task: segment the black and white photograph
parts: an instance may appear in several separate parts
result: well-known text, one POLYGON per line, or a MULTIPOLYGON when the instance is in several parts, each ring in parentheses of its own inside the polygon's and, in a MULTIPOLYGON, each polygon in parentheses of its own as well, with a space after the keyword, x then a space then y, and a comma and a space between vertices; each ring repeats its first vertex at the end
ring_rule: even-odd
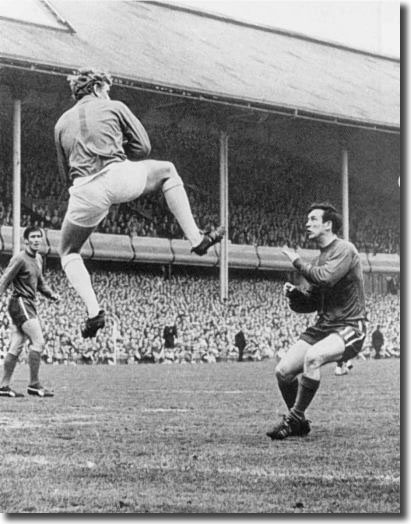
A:
POLYGON ((407 183, 401 179, 401 33, 408 7, 395 1, 158 0, 0 0, 0 512, 5 520, 21 515, 130 515, 219 517, 232 516, 358 516, 397 517, 405 515, 402 436, 400 312, 401 290, 401 203, 407 183))

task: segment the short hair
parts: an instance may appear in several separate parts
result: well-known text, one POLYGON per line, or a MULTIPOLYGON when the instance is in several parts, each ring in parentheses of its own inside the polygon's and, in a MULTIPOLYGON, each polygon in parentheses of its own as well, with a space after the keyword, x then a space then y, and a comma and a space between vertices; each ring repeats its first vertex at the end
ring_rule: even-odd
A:
POLYGON ((41 228, 37 226, 29 226, 24 230, 23 237, 26 240, 28 240, 30 234, 34 232, 40 232, 42 237, 43 235, 43 233, 41 228))
POLYGON ((96 70, 88 67, 79 69, 78 72, 68 76, 67 79, 69 82, 72 93, 72 97, 76 100, 79 100, 85 96, 92 93, 94 85, 100 86, 104 83, 107 83, 110 87, 112 84, 112 78, 110 74, 106 72, 96 70))
POLYGON ((329 202, 325 201, 326 202, 313 203, 308 210, 308 214, 315 209, 319 209, 323 210, 323 222, 332 221, 332 233, 338 233, 342 226, 342 217, 338 212, 334 205, 329 202))

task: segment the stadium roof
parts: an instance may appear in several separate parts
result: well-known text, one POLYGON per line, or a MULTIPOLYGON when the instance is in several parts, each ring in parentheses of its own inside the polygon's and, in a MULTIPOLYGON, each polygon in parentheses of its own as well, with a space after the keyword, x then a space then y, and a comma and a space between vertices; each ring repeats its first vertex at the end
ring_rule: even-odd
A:
POLYGON ((42 12, 36 18, 0 11, 0 64, 42 71, 65 74, 81 66, 91 65, 109 70, 120 84, 188 97, 227 103, 321 120, 361 124, 370 127, 398 130, 400 126, 400 64, 398 60, 352 49, 281 30, 250 24, 172 4, 137 1, 43 0, 25 0, 30 3, 35 2, 42 12))

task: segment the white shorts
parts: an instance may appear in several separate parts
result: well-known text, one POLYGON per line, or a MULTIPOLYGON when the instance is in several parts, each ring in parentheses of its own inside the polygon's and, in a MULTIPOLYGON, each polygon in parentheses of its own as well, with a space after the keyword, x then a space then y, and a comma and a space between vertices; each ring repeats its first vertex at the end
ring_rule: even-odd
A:
POLYGON ((140 197, 146 186, 148 169, 145 161, 133 161, 126 160, 111 163, 98 173, 87 177, 79 177, 75 179, 73 185, 69 190, 70 195, 66 217, 73 224, 84 227, 96 227, 107 215, 111 205, 128 202, 140 197))

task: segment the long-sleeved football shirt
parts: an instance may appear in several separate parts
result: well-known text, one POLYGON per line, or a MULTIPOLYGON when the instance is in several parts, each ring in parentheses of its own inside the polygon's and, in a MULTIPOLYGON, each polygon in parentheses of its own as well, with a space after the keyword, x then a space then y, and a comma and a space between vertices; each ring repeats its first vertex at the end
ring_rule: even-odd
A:
POLYGON ((12 298, 19 298, 21 297, 34 303, 36 298, 36 292, 39 291, 45 296, 49 298, 53 295, 52 289, 46 283, 42 273, 42 257, 38 254, 33 255, 25 250, 12 257, 0 280, 0 296, 4 293, 10 284, 12 284, 12 298))
POLYGON ((320 255, 312 264, 304 262, 299 258, 294 261, 294 265, 297 269, 309 283, 308 289, 304 291, 296 288, 290 295, 290 307, 298 312, 318 312, 320 321, 331 322, 366 320, 365 294, 364 290, 363 273, 359 253, 353 244, 338 237, 327 246, 320 249, 320 255))
POLYGON ((126 105, 120 101, 99 98, 93 95, 86 95, 60 117, 55 126, 54 134, 59 171, 63 181, 69 177, 71 181, 78 177, 93 175, 98 173, 107 165, 113 162, 127 159, 132 160, 140 160, 148 157, 151 151, 151 144, 147 133, 142 124, 126 105))

